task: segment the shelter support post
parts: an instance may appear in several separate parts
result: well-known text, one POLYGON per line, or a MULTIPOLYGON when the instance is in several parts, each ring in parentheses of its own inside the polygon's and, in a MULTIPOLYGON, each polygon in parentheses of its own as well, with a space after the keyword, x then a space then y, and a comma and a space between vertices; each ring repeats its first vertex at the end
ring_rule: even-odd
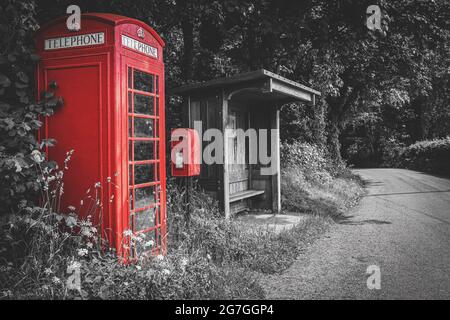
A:
POLYGON ((271 118, 271 130, 271 134, 275 135, 274 139, 271 136, 271 149, 272 159, 275 163, 273 165, 276 171, 272 178, 272 209, 274 213, 281 213, 281 181, 280 158, 280 111, 278 107, 274 110, 274 114, 271 118))

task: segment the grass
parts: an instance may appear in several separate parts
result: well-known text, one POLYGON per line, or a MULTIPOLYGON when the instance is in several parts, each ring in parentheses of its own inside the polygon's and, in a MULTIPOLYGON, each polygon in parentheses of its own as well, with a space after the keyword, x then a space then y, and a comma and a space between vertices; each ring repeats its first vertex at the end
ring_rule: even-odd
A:
MULTIPOLYGON (((121 265, 113 251, 101 250, 103 243, 97 232, 97 228, 88 221, 79 220, 75 211, 70 215, 60 215, 55 208, 44 203, 43 207, 25 207, 21 212, 0 220, 0 298, 13 299, 236 299, 261 299, 266 296, 259 282, 263 275, 280 273, 289 268, 301 252, 328 229, 336 218, 357 201, 363 192, 360 181, 346 170, 335 176, 321 167, 314 166, 314 170, 305 170, 304 165, 298 166, 295 161, 283 169, 282 187, 284 211, 305 216, 302 221, 289 230, 279 233, 267 227, 252 226, 240 221, 223 219, 216 202, 199 190, 191 194, 192 214, 187 218, 182 202, 184 190, 171 183, 168 188, 168 216, 169 246, 167 256, 144 257, 133 265, 121 265), (75 265, 79 268, 81 276, 81 290, 69 290, 67 267, 75 265), (69 227, 80 232, 67 232, 69 227)), ((313 153, 314 157, 318 157, 318 152, 313 153)))
POLYGON ((312 156, 305 161, 303 158, 304 153, 298 154, 297 148, 293 151, 288 147, 284 147, 285 155, 284 167, 282 169, 282 200, 283 210, 292 214, 310 214, 339 219, 346 211, 357 203, 365 192, 363 187, 363 183, 360 177, 351 173, 347 168, 331 163, 318 151, 311 146, 302 144, 297 147, 306 150, 313 149, 314 152, 309 152, 312 156), (314 164, 308 167, 309 162, 314 164))

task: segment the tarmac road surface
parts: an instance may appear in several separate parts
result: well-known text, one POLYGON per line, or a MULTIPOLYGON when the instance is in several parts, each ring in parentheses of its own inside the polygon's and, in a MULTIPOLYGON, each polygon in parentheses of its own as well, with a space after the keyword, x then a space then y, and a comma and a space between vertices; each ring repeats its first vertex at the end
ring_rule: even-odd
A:
POLYGON ((450 180, 418 172, 401 169, 363 169, 354 171, 367 182, 367 193, 358 206, 354 208, 323 237, 311 245, 286 272, 280 275, 271 275, 263 281, 269 299, 450 299, 450 180), (370 273, 366 273, 369 266, 374 266, 370 273), (376 268, 381 271, 377 279, 376 268), (373 289, 369 289, 367 283, 370 276, 369 283, 373 289), (376 289, 378 283, 380 288, 376 289))

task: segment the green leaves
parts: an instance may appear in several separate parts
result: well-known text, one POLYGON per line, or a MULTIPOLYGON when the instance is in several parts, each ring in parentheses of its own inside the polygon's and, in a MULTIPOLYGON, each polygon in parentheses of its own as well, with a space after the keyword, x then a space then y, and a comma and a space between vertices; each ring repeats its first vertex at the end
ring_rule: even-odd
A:
POLYGON ((12 84, 11 83, 10 79, 6 76, 2 74, 0 74, 0 86, 4 87, 8 87, 12 84))

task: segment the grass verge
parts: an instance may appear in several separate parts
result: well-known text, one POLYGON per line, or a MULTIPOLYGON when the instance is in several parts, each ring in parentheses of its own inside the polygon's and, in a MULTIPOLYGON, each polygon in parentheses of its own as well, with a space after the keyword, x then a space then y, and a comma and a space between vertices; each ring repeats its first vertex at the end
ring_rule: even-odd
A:
MULTIPOLYGON (((51 197, 59 194, 60 190, 46 191, 52 196, 39 207, 24 205, 19 213, 2 218, 0 224, 0 298, 6 299, 260 299, 266 297, 259 281, 262 275, 282 272, 288 268, 302 251, 329 228, 336 217, 357 200, 363 189, 356 178, 347 172, 334 175, 322 168, 306 171, 297 161, 292 161, 283 170, 283 205, 285 210, 305 215, 304 219, 290 230, 278 234, 269 228, 248 226, 239 221, 223 219, 216 202, 200 191, 191 193, 192 214, 187 217, 181 200, 184 196, 184 190, 171 183, 168 189, 168 215, 169 247, 167 256, 143 257, 134 265, 121 265, 113 250, 101 250, 104 245, 91 221, 78 219, 75 211, 67 215, 60 214, 52 204, 51 197), (72 280, 77 273, 79 282, 72 280)), ((57 183, 51 185, 62 186, 62 173, 50 171, 57 183)), ((150 241, 136 237, 136 244, 145 247, 150 241)))

